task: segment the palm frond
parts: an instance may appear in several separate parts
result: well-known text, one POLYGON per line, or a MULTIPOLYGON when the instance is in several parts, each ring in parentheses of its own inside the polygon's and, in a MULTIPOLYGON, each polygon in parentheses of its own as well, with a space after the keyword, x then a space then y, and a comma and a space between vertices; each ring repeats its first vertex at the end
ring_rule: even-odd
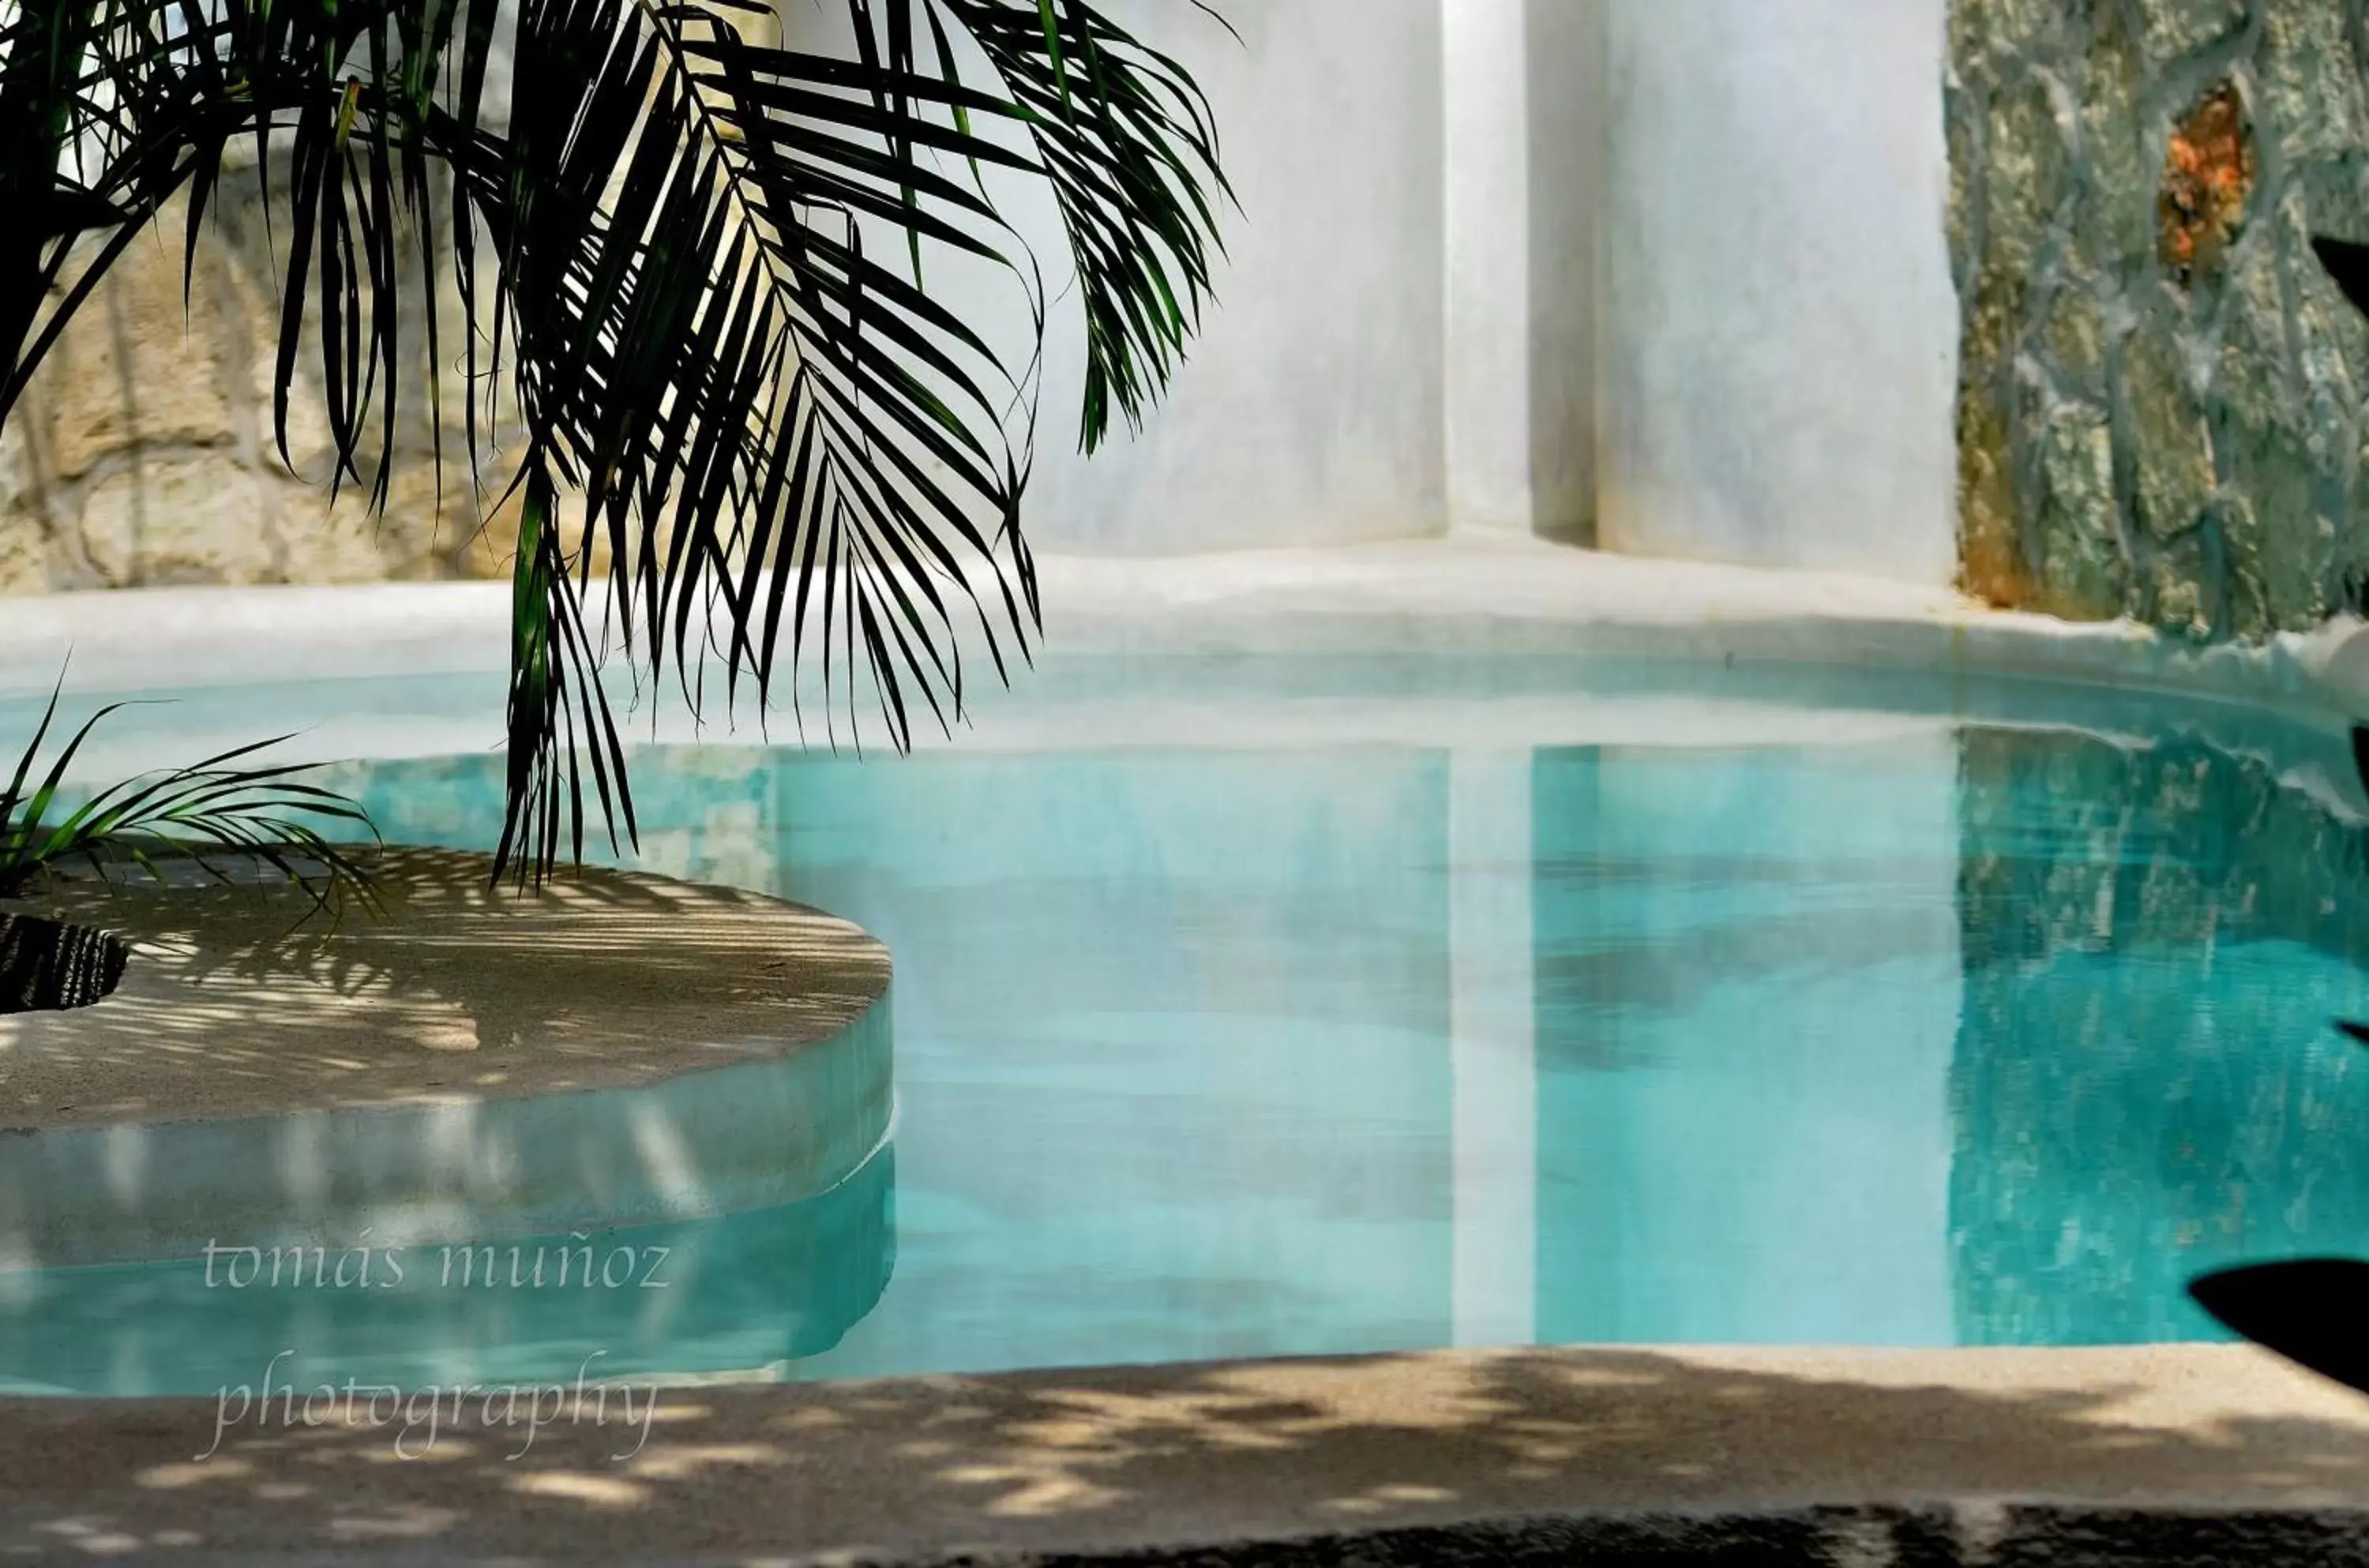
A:
POLYGON ((460 414, 469 475, 517 529, 509 809, 500 861, 538 877, 565 848, 581 853, 589 795, 615 835, 635 833, 630 789, 600 671, 612 633, 639 675, 673 679, 697 706, 708 661, 723 661, 725 700, 799 701, 796 670, 819 665, 827 736, 860 729, 861 692, 898 747, 924 722, 950 729, 966 707, 965 647, 981 647, 1001 678, 1028 656, 1040 617, 1033 561, 1019 527, 1040 364, 951 312, 926 286, 944 263, 1002 275, 1042 341, 1045 289, 990 193, 993 180, 1043 181, 1056 199, 1089 347, 1080 430, 1091 451, 1117 417, 1137 423, 1173 373, 1210 293, 1219 209, 1229 198, 1207 105, 1188 72, 1082 0, 840 0, 853 48, 840 57, 765 43, 772 13, 738 0, 80 0, 9 8, 0 4, 0 418, 123 243, 180 195, 192 248, 235 148, 251 146, 282 246, 274 415, 283 455, 295 389, 316 383, 335 457, 332 480, 386 501, 398 400, 456 349, 468 389, 460 414), (448 284, 470 326, 457 347, 436 342, 438 302, 448 284))
POLYGON ((1028 127, 1040 167, 1053 188, 1078 274, 1087 329, 1088 365, 1081 425, 1082 445, 1091 453, 1106 436, 1114 408, 1136 428, 1165 385, 1199 325, 1200 309, 1213 292, 1212 253, 1218 246, 1218 209, 1233 196, 1219 165, 1219 136, 1205 97, 1181 63, 1144 44, 1082 0, 944 0, 949 13, 981 46, 1028 127))
POLYGON ((366 811, 350 799, 303 780, 312 764, 235 765, 289 737, 235 748, 186 768, 135 776, 98 790, 62 812, 62 789, 74 758, 97 727, 126 704, 103 706, 74 732, 34 782, 61 698, 63 676, 0 798, 0 897, 18 896, 44 871, 78 860, 100 874, 127 864, 166 881, 162 862, 189 863, 218 881, 230 882, 235 861, 259 863, 310 891, 316 908, 327 908, 349 897, 373 901, 368 872, 329 831, 348 841, 376 836, 366 811))

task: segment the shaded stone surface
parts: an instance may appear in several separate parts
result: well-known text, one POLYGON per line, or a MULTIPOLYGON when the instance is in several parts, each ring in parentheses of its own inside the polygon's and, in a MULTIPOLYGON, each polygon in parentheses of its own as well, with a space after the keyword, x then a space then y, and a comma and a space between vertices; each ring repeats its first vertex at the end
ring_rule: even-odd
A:
POLYGON ((2369 494, 2362 485, 2369 334, 2322 274, 2307 246, 2312 233, 2369 238, 2363 73, 2369 33, 2359 7, 2314 0, 1953 0, 1947 103, 1952 170, 1950 230, 1963 317, 1960 416, 1962 575, 1966 589, 1995 604, 2096 620, 2128 615, 2199 641, 2306 628, 2358 601, 2369 556, 2369 494))
POLYGON ((120 980, 128 956, 120 941, 100 930, 26 916, 0 914, 0 1014, 38 1011, 63 1011, 90 1006, 112 993, 120 980))
MULTIPOLYGON (((308 347, 292 392, 285 458, 275 431, 271 393, 281 297, 258 183, 252 168, 226 172, 185 282, 179 202, 126 251, 67 328, 0 434, 0 595, 166 584, 322 583, 506 576, 514 519, 484 516, 460 460, 465 378, 458 362, 439 370, 445 472, 440 487, 435 463, 439 418, 425 393, 429 364, 423 333, 412 382, 397 414, 385 518, 370 517, 361 485, 330 497, 331 447, 308 347)), ((446 299, 440 326, 445 358, 457 361, 463 317, 457 299, 446 299)), ((372 412, 365 479, 382 450, 372 412)))

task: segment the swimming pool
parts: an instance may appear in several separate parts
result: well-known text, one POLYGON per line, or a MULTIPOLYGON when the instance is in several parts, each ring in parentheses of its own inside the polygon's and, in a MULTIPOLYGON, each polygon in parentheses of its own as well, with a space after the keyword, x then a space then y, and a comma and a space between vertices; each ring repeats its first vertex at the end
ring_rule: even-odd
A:
MULTIPOLYGON (((2369 1063, 2327 1027, 2338 1013, 2369 1014, 2369 902, 2359 795, 2336 730, 2166 698, 1864 673, 1527 660, 1181 660, 1059 667, 973 744, 863 761, 738 742, 650 748, 636 761, 644 866, 815 903, 863 923, 894 952, 895 1133, 849 1182, 795 1205, 670 1221, 577 1244, 669 1253, 668 1289, 587 1295, 529 1288, 461 1299, 429 1280, 378 1297, 209 1291, 200 1260, 0 1268, 0 1378, 15 1388, 95 1393, 212 1392, 288 1348, 294 1378, 564 1377, 597 1350, 604 1373, 818 1378, 1518 1343, 2101 1344, 2219 1337, 2180 1285, 2216 1263, 2360 1247, 2369 1236, 2369 1063)), ((352 764, 344 772, 390 839, 489 848, 499 821, 499 758, 447 752, 352 764)), ((375 715, 383 733, 477 723, 498 690, 458 678, 209 693, 170 723, 256 714, 375 715)))

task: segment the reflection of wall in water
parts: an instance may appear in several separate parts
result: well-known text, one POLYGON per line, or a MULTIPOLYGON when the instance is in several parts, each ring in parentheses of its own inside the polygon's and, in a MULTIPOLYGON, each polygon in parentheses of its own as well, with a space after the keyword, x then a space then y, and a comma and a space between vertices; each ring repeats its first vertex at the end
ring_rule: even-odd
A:
POLYGON ((2074 734, 1966 729, 1961 741, 1964 1005, 1951 1087, 1957 1131, 1951 1210, 1959 1333, 1967 1343, 2107 1342, 2205 1336, 2211 1327, 2180 1293, 2187 1277, 2222 1262, 2335 1247, 2358 1251, 2369 1233, 2369 1063, 2328 1027, 2331 1017, 2369 1007, 2369 898, 2361 836, 2261 765, 2186 739, 2136 751, 2074 734))
MULTIPOLYGON (((1449 1333, 1448 846, 1448 757, 1427 751, 1031 753, 933 751, 901 761, 759 750, 672 748, 641 753, 633 765, 646 867, 806 901, 857 921, 894 954, 899 1083, 898 1286, 819 1369, 830 1375, 1132 1358, 1370 1350, 1441 1343, 1449 1333)), ((482 845, 501 820, 499 756, 372 764, 348 777, 390 840, 482 845)))
POLYGON ((1939 719, 1869 745, 1540 750, 1535 774, 1539 1338, 1549 1343, 1679 1340, 1932 1345, 1949 1338, 1947 1073, 1954 1032, 1958 950, 1952 896, 1956 763, 1948 725, 1939 719))
POLYGON ((795 878, 784 891, 857 919, 896 954, 901 1107, 899 1286, 825 1365, 833 1373, 1377 1348, 1440 1342, 1449 1319, 1446 903, 1448 757, 1379 748, 1371 752, 929 753, 895 764, 806 760, 777 767, 770 818, 795 878))

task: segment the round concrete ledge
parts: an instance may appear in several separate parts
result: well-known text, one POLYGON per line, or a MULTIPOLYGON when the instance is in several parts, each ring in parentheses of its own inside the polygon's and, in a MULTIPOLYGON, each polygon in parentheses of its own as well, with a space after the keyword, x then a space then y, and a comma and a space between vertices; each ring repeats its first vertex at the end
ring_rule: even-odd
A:
POLYGON ((382 907, 311 916, 309 899, 292 888, 71 880, 0 908, 109 930, 133 950, 120 984, 101 1007, 0 1018, 0 1126, 14 1130, 131 1122, 157 1123, 425 1103, 452 1103, 645 1084, 691 1070, 783 1054, 840 1034, 887 994, 891 968, 887 951, 851 922, 760 895, 598 868, 567 868, 538 894, 493 886, 486 858, 441 850, 380 851, 367 860, 382 907))
POLYGON ((816 1195, 717 1214, 535 1236, 381 1243, 388 1207, 349 1215, 340 1242, 268 1248, 225 1235, 216 1250, 136 1265, 0 1272, 0 1292, 16 1298, 19 1310, 0 1316, 0 1396, 196 1397, 255 1380, 267 1365, 308 1391, 323 1381, 417 1389, 435 1383, 569 1380, 589 1359, 602 1377, 669 1383, 783 1379, 799 1361, 828 1352, 877 1305, 894 1269, 894 1149, 885 1145, 843 1181, 816 1195))
POLYGON ((376 1241, 478 1240, 676 1219, 801 1200, 845 1180, 887 1137, 892 1105, 887 952, 852 923, 761 896, 600 869, 569 871, 539 897, 492 888, 484 857, 401 849, 373 859, 383 910, 295 924, 309 906, 292 889, 67 886, 4 908, 95 925, 121 934, 132 954, 116 993, 90 1008, 0 1017, 0 1267, 191 1255, 207 1242, 350 1245, 367 1225, 376 1241))

